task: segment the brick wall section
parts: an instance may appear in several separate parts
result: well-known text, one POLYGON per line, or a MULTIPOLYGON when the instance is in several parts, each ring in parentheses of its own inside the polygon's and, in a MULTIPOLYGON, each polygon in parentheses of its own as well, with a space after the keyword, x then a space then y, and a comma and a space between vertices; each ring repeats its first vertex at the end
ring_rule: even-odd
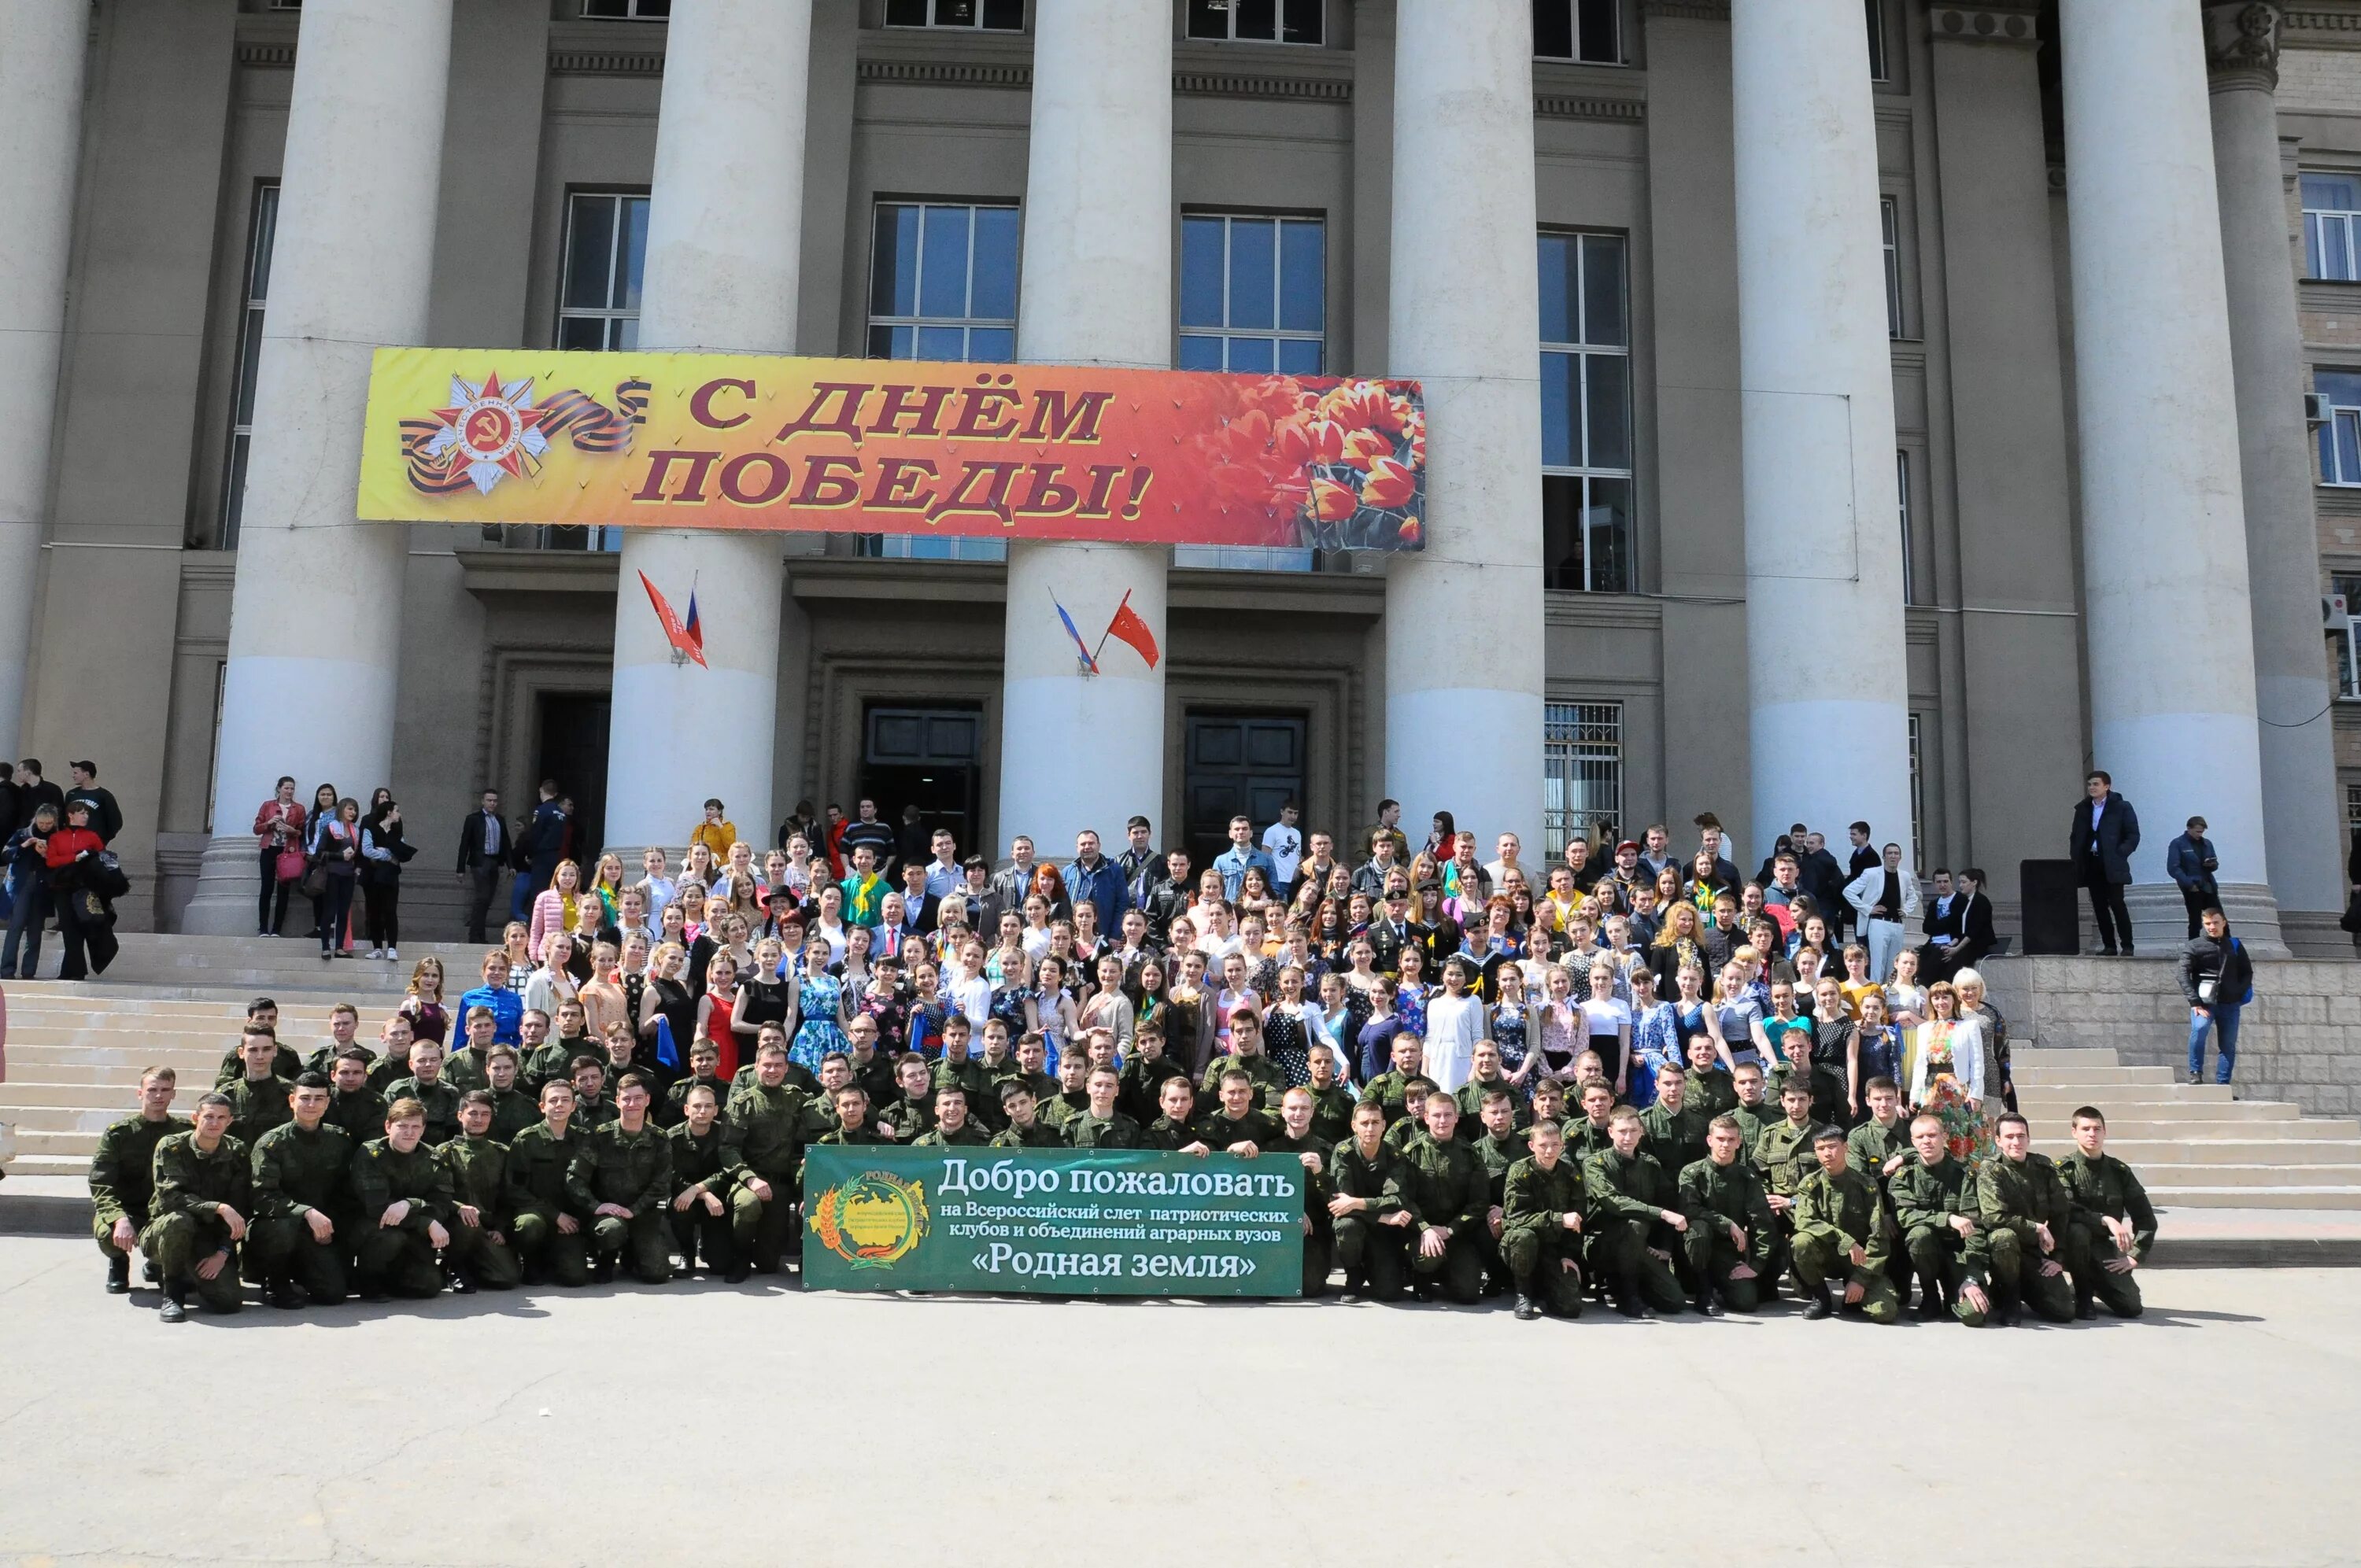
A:
MULTIPOLYGON (((1982 965, 1993 1002, 2009 1020, 2012 1043, 2021 1045, 2029 1037, 2041 1047, 2113 1047, 2125 1065, 2165 1065, 2185 1071, 2189 1013, 2176 979, 2175 959, 2037 957, 1993 959, 1982 965)), ((2361 1110, 2361 965, 2349 960, 2295 959, 2257 962, 2256 1002, 2243 1012, 2234 1080, 2243 1097, 2293 1102, 2308 1114, 2350 1115, 2361 1110)), ((2209 1045, 2207 1072, 2211 1081, 2213 1057, 2209 1045)))

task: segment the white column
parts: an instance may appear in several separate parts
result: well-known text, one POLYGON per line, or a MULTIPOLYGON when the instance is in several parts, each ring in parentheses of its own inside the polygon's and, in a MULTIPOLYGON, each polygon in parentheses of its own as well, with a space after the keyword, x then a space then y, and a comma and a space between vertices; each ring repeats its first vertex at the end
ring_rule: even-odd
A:
POLYGON ((2211 103, 2250 578, 2265 838, 2269 884, 2281 911, 2333 912, 2342 909, 2345 893, 2331 690, 2314 610, 2321 584, 2313 499, 2314 460, 2300 401, 2305 369, 2295 278, 2289 196, 2293 169, 2284 160, 2275 101, 2278 6, 2246 3, 2208 8, 2211 103))
MULTIPOLYGON (((643 349, 792 352, 797 314, 811 0, 697 0, 677 9, 670 24, 656 149, 639 345, 643 349)), ((607 822, 611 846, 684 845, 707 797, 721 797, 741 832, 763 843, 776 818, 772 795, 784 567, 777 534, 632 531, 626 536, 618 590, 607 822), (643 572, 683 614, 693 587, 698 601, 708 664, 675 663, 638 575, 643 572)))
POLYGON ((371 351, 425 341, 449 61, 451 0, 419 0, 393 8, 368 0, 310 0, 302 16, 238 554, 214 784, 214 833, 184 926, 192 932, 241 933, 252 927, 258 871, 254 838, 243 831, 281 773, 295 775, 303 800, 324 781, 359 799, 390 780, 406 536, 402 526, 355 520, 355 501, 371 351))
POLYGON ((2061 0, 2060 19, 2093 767, 2105 770, 2142 817, 2143 846, 2134 860, 2136 940, 2160 952, 2186 930, 2180 901, 2163 873, 2164 849, 2191 814, 2205 816, 2217 850, 2225 905, 2250 948, 2276 949, 2279 934, 2266 869, 2254 652, 2235 400, 2200 10, 2183 0, 2061 0))
POLYGON ((46 485, 62 330, 85 58, 91 13, 87 0, 21 0, 0 8, 0 430, 8 433, 0 445, 0 751, 18 755, 47 498, 46 485))
POLYGON ((1543 644, 1537 232, 1530 6, 1522 0, 1400 0, 1395 70, 1389 374, 1422 382, 1428 419, 1425 548, 1391 559, 1387 578, 1385 782, 1411 824, 1446 808, 1488 848, 1499 831, 1515 831, 1527 845, 1542 844, 1543 644))
MULTIPOLYGON (((1169 368, 1172 338, 1171 9, 1166 0, 1037 0, 1030 136, 1018 324, 1018 357, 1027 363, 1169 368)), ((1167 547, 1072 543, 1011 543, 1008 556, 1000 748, 999 843, 1028 834, 1045 855, 1070 855, 1077 831, 1089 827, 1115 843, 1130 814, 1162 817, 1166 660, 1150 668, 1126 645, 1107 641, 1095 677, 1082 674, 1052 598, 1094 643, 1126 593, 1168 656, 1167 547)))
POLYGON ((1799 820, 1837 839, 1848 821, 1868 819, 1878 840, 1910 846, 1905 628, 1874 125, 1865 34, 1859 0, 1734 0, 1732 50, 1752 837, 1759 848, 1799 820), (1835 656, 1798 657, 1797 627, 1835 633, 1835 656))

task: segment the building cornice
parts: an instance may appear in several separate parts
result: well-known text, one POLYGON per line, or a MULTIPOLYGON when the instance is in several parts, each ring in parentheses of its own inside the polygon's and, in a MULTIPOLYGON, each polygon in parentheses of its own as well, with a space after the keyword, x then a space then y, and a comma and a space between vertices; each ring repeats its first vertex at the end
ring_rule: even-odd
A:
POLYGON ((2361 49, 2361 6, 2346 5, 2333 8, 2316 4, 2307 4, 2285 9, 2281 19, 2281 41, 2284 46, 2320 49, 2361 49))

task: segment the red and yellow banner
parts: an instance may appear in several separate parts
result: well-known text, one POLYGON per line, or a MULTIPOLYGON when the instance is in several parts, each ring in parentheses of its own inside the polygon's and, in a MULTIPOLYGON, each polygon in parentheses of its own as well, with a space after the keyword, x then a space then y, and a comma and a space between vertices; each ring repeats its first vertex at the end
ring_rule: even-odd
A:
POLYGON ((736 355, 382 348, 375 354, 357 502, 362 519, 826 532, 1415 551, 1423 540, 1424 412, 1418 384, 1398 380, 736 355))

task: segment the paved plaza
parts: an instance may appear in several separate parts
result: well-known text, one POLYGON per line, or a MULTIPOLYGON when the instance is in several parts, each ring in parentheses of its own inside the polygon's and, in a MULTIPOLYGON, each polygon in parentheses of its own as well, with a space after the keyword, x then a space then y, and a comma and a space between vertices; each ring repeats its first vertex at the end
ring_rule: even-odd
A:
POLYGON ((260 1308, 168 1330, 148 1310, 100 1294, 97 1255, 81 1240, 0 1238, 0 1562, 426 1564, 731 1563, 1832 1563, 2321 1564, 2361 1560, 2346 1496, 2361 1371, 2361 1300, 2346 1270, 2155 1270, 2145 1321, 1975 1332, 1949 1325, 1805 1324, 1789 1307, 1755 1321, 1517 1324, 1504 1310, 803 1296, 787 1286, 534 1292, 284 1316, 260 1308))

